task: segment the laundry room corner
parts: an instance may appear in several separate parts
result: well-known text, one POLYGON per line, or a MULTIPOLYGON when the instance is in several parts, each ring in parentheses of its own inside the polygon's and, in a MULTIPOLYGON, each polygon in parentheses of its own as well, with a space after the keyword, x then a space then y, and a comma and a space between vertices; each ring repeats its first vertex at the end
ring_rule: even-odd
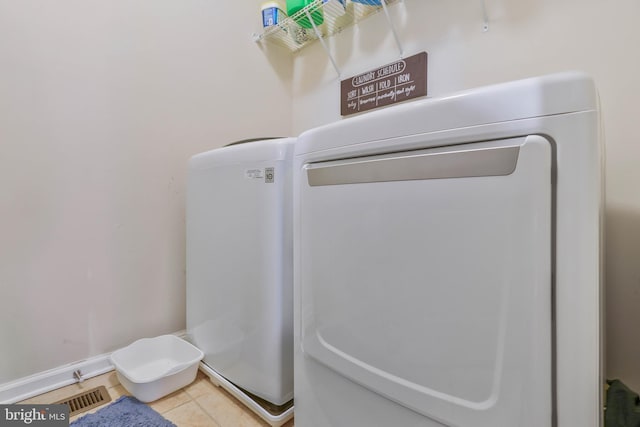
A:
POLYGON ((291 134, 291 57, 275 51, 266 56, 255 44, 250 35, 260 24, 260 2, 146 1, 81 2, 70 0, 52 2, 2 0, 0 4, 0 174, 3 185, 0 198, 0 282, 3 286, 0 301, 0 385, 116 350, 137 339, 185 330, 185 197, 187 162, 192 155, 247 137, 291 134))

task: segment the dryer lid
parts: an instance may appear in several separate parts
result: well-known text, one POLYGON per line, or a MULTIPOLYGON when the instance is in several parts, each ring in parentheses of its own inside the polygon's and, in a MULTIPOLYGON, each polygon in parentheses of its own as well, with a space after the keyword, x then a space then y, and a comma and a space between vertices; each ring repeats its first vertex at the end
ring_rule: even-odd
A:
POLYGON ((477 88, 437 98, 425 99, 391 107, 310 130, 301 135, 295 149, 297 155, 362 143, 419 134, 488 124, 583 111, 598 110, 598 98, 593 80, 582 72, 566 72, 477 88))

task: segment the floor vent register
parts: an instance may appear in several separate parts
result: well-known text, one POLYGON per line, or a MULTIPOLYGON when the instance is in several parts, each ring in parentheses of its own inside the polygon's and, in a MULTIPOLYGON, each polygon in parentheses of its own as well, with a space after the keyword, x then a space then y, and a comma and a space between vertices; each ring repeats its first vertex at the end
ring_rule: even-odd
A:
POLYGON ((111 398, 105 386, 101 386, 88 390, 57 402, 54 404, 67 404, 70 409, 69 417, 88 411, 111 401, 111 398))

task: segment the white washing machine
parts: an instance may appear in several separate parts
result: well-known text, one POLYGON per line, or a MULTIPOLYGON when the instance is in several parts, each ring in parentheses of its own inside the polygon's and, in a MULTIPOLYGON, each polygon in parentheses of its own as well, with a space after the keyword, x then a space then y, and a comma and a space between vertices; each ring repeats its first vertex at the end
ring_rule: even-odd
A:
POLYGON ((203 369, 215 383, 225 388, 273 426, 281 425, 293 416, 293 321, 291 193, 292 189, 291 166, 294 138, 285 138, 248 142, 229 146, 196 155, 189 160, 186 219, 187 261, 187 330, 189 340, 204 352, 203 369))
POLYGON ((294 157, 294 318, 296 426, 598 427, 602 425, 602 337, 601 262, 603 193, 601 144, 597 94, 591 79, 579 73, 564 73, 465 91, 451 96, 408 103, 307 131, 297 141, 294 157))

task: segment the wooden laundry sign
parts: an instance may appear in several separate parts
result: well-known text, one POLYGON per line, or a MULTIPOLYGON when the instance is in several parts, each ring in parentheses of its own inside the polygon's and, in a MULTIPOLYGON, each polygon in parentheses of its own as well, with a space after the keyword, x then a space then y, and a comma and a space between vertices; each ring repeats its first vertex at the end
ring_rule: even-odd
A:
POLYGON ((417 54, 341 81, 341 115, 345 116, 377 108, 427 95, 427 52, 417 54))

